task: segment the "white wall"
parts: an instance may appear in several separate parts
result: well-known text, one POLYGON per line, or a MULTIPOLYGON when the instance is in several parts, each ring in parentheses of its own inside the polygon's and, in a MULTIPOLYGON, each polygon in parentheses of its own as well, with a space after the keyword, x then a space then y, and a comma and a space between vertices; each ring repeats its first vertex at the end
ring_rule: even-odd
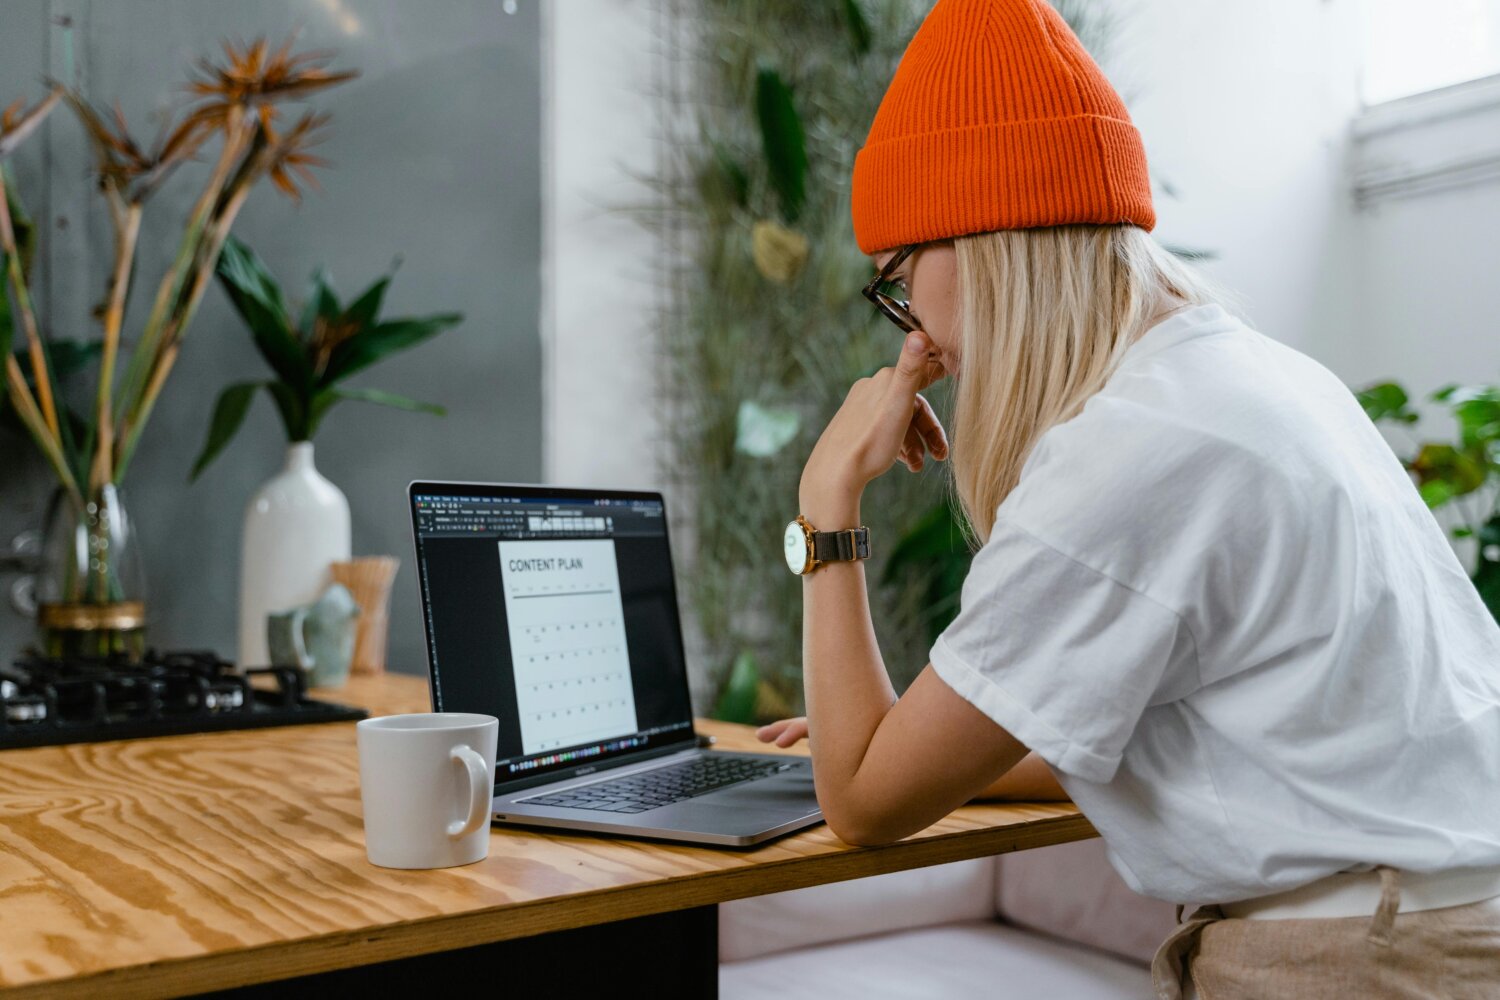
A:
POLYGON ((1312 355, 1336 371, 1345 365, 1353 329, 1352 292, 1356 279, 1353 213, 1347 193, 1347 122, 1358 109, 1355 0, 1249 0, 1233 3, 1192 0, 1136 0, 1121 11, 1122 35, 1108 69, 1128 98, 1133 116, 1144 137, 1153 176, 1171 182, 1180 198, 1157 192, 1158 238, 1215 251, 1219 256, 1206 269, 1240 298, 1243 315, 1262 332, 1312 355))
POLYGON ((621 208, 645 202, 647 192, 631 178, 652 172, 658 116, 652 92, 659 76, 661 48, 655 37, 662 18, 655 0, 554 0, 543 5, 547 67, 544 72, 543 366, 544 388, 544 479, 564 485, 658 488, 659 428, 655 403, 652 322, 658 301, 652 263, 658 251, 651 233, 621 208))
POLYGON ((1363 346, 1350 372, 1364 380, 1395 376, 1421 396, 1446 382, 1493 381, 1500 377, 1500 110, 1500 76, 1380 106, 1358 122, 1355 162, 1363 196, 1358 216, 1360 285, 1356 301, 1363 346))

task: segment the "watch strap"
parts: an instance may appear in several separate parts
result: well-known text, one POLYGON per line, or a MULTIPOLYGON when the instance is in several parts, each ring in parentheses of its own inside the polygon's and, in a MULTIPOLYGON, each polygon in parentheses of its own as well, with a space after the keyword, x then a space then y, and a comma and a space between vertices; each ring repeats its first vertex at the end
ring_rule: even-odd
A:
POLYGON ((812 531, 813 555, 820 562, 835 561, 848 561, 869 558, 869 532, 867 527, 862 526, 858 528, 833 531, 812 531))

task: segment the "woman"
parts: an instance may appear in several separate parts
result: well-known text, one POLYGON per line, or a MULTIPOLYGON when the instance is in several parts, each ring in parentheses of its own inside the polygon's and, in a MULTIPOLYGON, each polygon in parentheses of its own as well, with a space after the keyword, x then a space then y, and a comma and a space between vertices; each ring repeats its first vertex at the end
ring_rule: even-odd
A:
POLYGON ((1199 907, 1159 951, 1153 969, 1159 997, 1178 997, 1189 973, 1207 999, 1265 996, 1500 996, 1500 634, 1403 468, 1344 386, 1317 362, 1246 327, 1146 234, 1154 224, 1143 148, 1122 103, 1062 20, 1042 0, 940 0, 909 45, 854 166, 853 215, 858 245, 910 301, 869 292, 907 334, 897 364, 855 384, 806 461, 798 501, 808 532, 858 527, 862 487, 900 460, 912 471, 949 456, 950 440, 920 390, 945 375, 956 379, 950 466, 958 498, 979 546, 961 593, 961 612, 932 647, 930 663, 898 700, 889 682, 871 626, 858 549, 827 550, 804 571, 806 718, 765 726, 760 737, 786 746, 809 731, 818 795, 831 830, 851 844, 884 844, 920 830, 976 795, 1070 796, 1095 823, 1121 876, 1140 893, 1199 907))

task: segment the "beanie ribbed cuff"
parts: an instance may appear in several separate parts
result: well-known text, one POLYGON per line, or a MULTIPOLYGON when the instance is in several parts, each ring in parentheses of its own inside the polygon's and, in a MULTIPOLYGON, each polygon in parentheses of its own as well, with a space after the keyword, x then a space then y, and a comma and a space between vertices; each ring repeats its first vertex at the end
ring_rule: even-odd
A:
POLYGON ((865 146, 855 155, 852 215, 860 251, 871 254, 902 245, 982 232, 1075 223, 1134 223, 1149 231, 1156 223, 1141 137, 1131 122, 1099 115, 1081 114, 1058 118, 1000 122, 906 136, 865 146))

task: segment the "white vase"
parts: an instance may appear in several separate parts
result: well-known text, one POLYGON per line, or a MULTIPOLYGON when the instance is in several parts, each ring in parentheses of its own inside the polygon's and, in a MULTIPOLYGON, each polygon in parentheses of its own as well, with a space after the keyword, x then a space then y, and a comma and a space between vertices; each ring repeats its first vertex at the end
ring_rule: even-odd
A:
POLYGON ((242 668, 268 665, 266 615, 315 601, 331 582, 330 563, 351 558, 351 525, 349 504, 344 494, 314 468, 311 441, 290 443, 285 466, 254 493, 245 512, 242 540, 239 609, 239 638, 237 664, 242 668))

